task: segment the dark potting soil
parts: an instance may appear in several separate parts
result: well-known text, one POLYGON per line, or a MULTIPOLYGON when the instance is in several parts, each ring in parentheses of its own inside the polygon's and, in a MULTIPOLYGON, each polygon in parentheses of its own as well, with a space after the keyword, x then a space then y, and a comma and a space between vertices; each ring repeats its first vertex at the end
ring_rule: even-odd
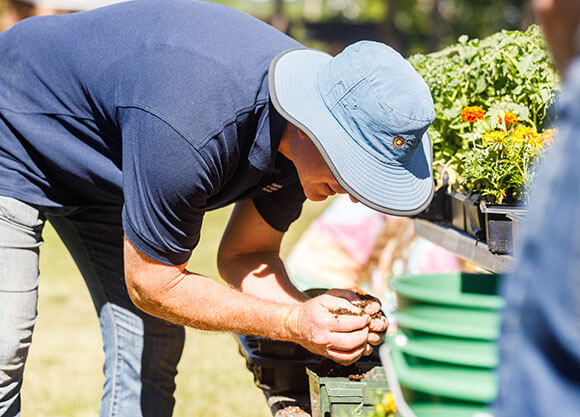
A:
POLYGON ((353 381, 359 381, 363 379, 366 375, 368 371, 356 365, 343 366, 329 360, 324 360, 317 366, 313 366, 311 369, 320 377, 347 377, 353 381))

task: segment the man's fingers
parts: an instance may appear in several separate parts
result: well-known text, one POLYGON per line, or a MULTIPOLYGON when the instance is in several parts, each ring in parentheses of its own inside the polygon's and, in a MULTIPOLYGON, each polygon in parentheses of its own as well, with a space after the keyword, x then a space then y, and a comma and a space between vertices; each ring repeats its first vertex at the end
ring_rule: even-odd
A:
POLYGON ((330 312, 333 316, 332 321, 329 326, 329 330, 335 332, 352 332, 361 329, 366 328, 370 321, 369 316, 365 315, 339 314, 330 312))
POLYGON ((350 365, 360 359, 364 351, 365 347, 366 346, 362 346, 352 351, 345 351, 335 350, 329 349, 326 356, 338 363, 344 366, 350 365))
POLYGON ((371 301, 373 302, 370 302, 364 306, 364 312, 367 314, 372 316, 380 311, 381 306, 380 302, 376 301, 371 301))
POLYGON ((373 346, 367 343, 363 351, 363 356, 368 356, 372 354, 373 350, 373 346))
POLYGON ((382 316, 380 317, 371 319, 369 326, 370 331, 378 333, 381 333, 386 331, 388 327, 388 321, 386 317, 382 316))
POLYGON ((363 329, 347 333, 343 332, 335 332, 331 333, 329 337, 329 341, 328 345, 329 349, 345 351, 349 351, 360 347, 367 343, 368 337, 369 336, 368 327, 364 327, 363 329))
POLYGON ((367 340, 368 340, 368 344, 375 346, 382 344, 384 337, 382 333, 369 332, 367 340))

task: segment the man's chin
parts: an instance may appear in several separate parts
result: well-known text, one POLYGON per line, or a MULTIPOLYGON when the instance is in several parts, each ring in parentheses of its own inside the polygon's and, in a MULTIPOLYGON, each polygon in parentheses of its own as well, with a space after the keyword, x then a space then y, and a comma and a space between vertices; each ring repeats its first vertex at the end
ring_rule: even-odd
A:
POLYGON ((328 195, 314 194, 316 195, 307 195, 307 197, 310 201, 319 202, 326 200, 328 197, 328 195))

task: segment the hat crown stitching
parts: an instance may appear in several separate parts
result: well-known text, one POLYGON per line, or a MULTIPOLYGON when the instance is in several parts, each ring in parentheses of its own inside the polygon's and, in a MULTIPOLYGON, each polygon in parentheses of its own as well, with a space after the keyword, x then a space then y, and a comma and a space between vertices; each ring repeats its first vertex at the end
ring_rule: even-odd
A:
MULTIPOLYGON (((387 124, 381 116, 377 117, 376 110, 367 106, 357 107, 360 116, 355 119, 349 110, 355 108, 359 96, 367 96, 371 93, 378 103, 378 98, 365 77, 361 78, 337 99, 336 103, 330 106, 328 100, 339 85, 345 87, 342 79, 335 83, 327 94, 322 93, 320 86, 320 73, 318 89, 326 106, 335 119, 345 131, 355 145, 378 161, 385 165, 402 164, 412 159, 418 147, 411 144, 418 145, 426 127, 422 129, 414 129, 420 137, 416 137, 408 145, 397 148, 393 146, 392 138, 396 136, 405 136, 407 140, 415 136, 401 129, 394 129, 393 123, 387 124), (359 88, 366 90, 366 92, 358 93, 359 88)), ((400 118, 413 120, 398 112, 392 112, 389 108, 389 113, 393 113, 400 118)), ((385 106, 379 106, 381 110, 386 111, 385 106)), ((402 124, 396 123, 400 128, 402 124)))
MULTIPOLYGON (((332 106, 333 107, 326 106, 332 111, 336 106, 342 102, 344 98, 350 94, 360 83, 364 81, 365 77, 364 77, 359 80, 340 96, 332 106)), ((344 89, 344 83, 342 79, 340 79, 336 84, 336 86, 341 85, 344 89)), ((323 94, 323 98, 326 105, 326 100, 323 94)))

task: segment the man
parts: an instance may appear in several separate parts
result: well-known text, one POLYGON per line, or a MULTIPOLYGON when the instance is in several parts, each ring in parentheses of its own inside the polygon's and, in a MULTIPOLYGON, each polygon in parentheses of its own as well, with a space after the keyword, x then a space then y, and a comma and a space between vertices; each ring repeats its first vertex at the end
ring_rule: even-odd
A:
POLYGON ((399 215, 413 214, 423 209, 432 197, 431 146, 426 130, 435 116, 427 85, 401 56, 383 44, 365 42, 353 45, 334 59, 320 51, 310 50, 258 20, 234 10, 207 2, 146 0, 129 2, 78 14, 27 19, 0 35, 0 284, 0 416, 19 416, 22 373, 36 315, 39 246, 44 219, 49 219, 69 249, 85 279, 99 315, 105 349, 105 383, 100 415, 158 417, 172 415, 175 370, 183 347, 184 326, 259 335, 298 343, 311 351, 344 364, 352 363, 381 343, 387 321, 369 318, 380 306, 375 302, 363 312, 348 301, 357 295, 338 289, 311 300, 291 285, 278 252, 284 232, 298 216, 305 197, 317 201, 342 192, 376 209, 399 215), (236 202, 218 253, 219 271, 230 287, 186 270, 186 264, 197 243, 204 212, 236 202), (361 315, 334 314, 343 307, 361 315))
POLYGON ((576 0, 533 0, 534 11, 543 29, 556 66, 564 78, 563 93, 559 101, 558 134, 537 175, 530 199, 530 210, 512 274, 508 276, 504 290, 506 301, 500 343, 499 394, 494 413, 496 417, 528 416, 535 417, 554 415, 569 417, 580 415, 580 255, 578 238, 580 234, 580 177, 578 169, 580 154, 580 60, 578 53, 578 42, 580 15, 580 3, 576 0))

